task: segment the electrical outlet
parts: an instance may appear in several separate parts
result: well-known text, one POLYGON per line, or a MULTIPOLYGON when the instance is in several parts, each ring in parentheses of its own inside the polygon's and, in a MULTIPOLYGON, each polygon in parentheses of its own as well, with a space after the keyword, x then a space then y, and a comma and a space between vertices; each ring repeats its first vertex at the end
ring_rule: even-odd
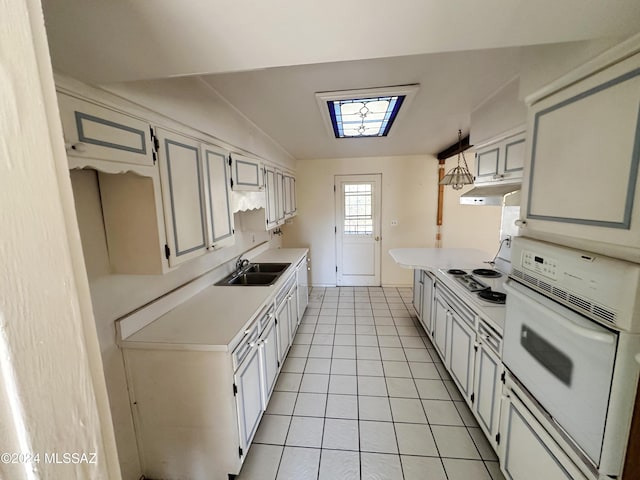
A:
POLYGON ((507 248, 511 248, 511 237, 512 236, 509 235, 505 236, 504 242, 507 247, 507 248))
POLYGON ((391 226, 397 226, 398 224, 398 220, 391 220, 391 226))

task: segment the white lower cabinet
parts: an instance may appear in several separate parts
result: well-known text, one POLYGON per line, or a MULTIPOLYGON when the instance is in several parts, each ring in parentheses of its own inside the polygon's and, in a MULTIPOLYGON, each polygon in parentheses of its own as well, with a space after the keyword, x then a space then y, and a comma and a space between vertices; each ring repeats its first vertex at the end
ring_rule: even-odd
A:
POLYGON ((296 268, 297 292, 298 322, 300 322, 308 305, 309 297, 309 288, 308 273, 310 268, 308 265, 309 259, 306 255, 298 264, 296 268))
POLYGON ((448 363, 452 377, 457 384, 462 394, 468 401, 473 402, 473 382, 475 353, 474 348, 476 334, 473 325, 473 318, 465 318, 452 310, 449 316, 451 334, 450 339, 448 359, 448 363))
POLYGON ((278 330, 278 343, 279 361, 283 362, 289 347, 289 340, 290 336, 289 329, 290 329, 289 312, 288 304, 284 301, 276 310, 276 319, 278 330))
POLYGON ((290 329, 289 327, 290 334, 290 344, 292 344, 298 327, 299 322, 298 313, 298 298, 297 285, 295 282, 289 294, 288 301, 289 315, 290 329))
POLYGON ((433 331, 433 322, 432 318, 434 298, 434 292, 435 282, 433 277, 427 271, 423 271, 422 280, 422 285, 421 314, 421 322, 426 332, 431 335, 433 331))
POLYGON ((433 306, 433 336, 434 344, 442 359, 465 399, 470 405, 473 400, 473 383, 475 352, 475 317, 472 312, 456 301, 452 295, 442 284, 435 291, 433 306))
POLYGON ((500 462, 502 470, 508 480, 537 480, 541 479, 558 480, 586 480, 584 476, 521 401, 511 392, 502 398, 502 408, 500 434, 501 438, 499 449, 500 462))
POLYGON ((504 369, 499 354, 501 340, 497 333, 493 332, 481 322, 479 329, 475 365, 474 397, 472 410, 476 416, 480 426, 495 449, 497 448, 497 435, 500 421, 501 379, 504 369))
POLYGON ((418 269, 414 269, 413 292, 413 305, 416 312, 417 318, 422 322, 422 306, 423 284, 423 271, 418 269))
POLYGON ((264 404, 265 408, 274 389, 278 374, 280 365, 280 361, 277 340, 277 327, 275 321, 275 316, 273 306, 266 316, 266 324, 263 331, 260 336, 259 344, 262 364, 264 404))
POLYGON ((235 373, 234 378, 238 418, 238 423, 240 435, 240 449, 245 452, 255 433, 262 415, 265 395, 263 387, 264 385, 261 374, 260 355, 260 349, 257 341, 254 341, 250 351, 235 373))
POLYGON ((444 362, 446 360, 447 348, 447 331, 450 314, 448 310, 448 306, 441 295, 438 289, 436 289, 434 297, 432 321, 433 319, 433 330, 432 339, 437 350, 444 362))

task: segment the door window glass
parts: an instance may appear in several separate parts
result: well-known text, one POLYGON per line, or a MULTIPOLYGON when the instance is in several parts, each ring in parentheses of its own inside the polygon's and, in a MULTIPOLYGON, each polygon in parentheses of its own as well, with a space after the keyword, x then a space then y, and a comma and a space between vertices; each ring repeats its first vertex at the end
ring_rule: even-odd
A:
POLYGON ((372 200, 373 192, 371 183, 361 183, 357 184, 344 184, 344 228, 343 230, 345 235, 371 235, 373 232, 373 223, 372 200))

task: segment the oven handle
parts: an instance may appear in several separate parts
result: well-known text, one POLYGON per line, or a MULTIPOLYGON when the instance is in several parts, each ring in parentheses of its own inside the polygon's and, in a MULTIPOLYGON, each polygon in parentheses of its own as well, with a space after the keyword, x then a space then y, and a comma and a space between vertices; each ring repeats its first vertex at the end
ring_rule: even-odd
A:
POLYGON ((519 298, 526 303, 530 304, 530 306, 539 310, 541 309, 545 309, 545 313, 555 318, 560 323, 574 333, 588 339, 602 343, 611 344, 615 342, 614 336, 608 334, 596 332, 590 329, 584 327, 574 322, 571 318, 563 316, 539 303, 533 298, 521 292, 507 283, 505 283, 504 288, 509 295, 513 295, 519 298))

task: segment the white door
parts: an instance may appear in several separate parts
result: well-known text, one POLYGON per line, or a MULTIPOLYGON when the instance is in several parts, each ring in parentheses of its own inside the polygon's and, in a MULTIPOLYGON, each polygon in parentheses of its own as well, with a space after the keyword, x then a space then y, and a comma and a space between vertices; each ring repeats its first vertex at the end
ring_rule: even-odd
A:
POLYGON ((335 177, 336 207, 336 238, 337 260, 336 270, 337 276, 336 285, 361 286, 380 286, 380 256, 381 248, 380 225, 381 201, 381 174, 346 176, 339 175, 335 177))

